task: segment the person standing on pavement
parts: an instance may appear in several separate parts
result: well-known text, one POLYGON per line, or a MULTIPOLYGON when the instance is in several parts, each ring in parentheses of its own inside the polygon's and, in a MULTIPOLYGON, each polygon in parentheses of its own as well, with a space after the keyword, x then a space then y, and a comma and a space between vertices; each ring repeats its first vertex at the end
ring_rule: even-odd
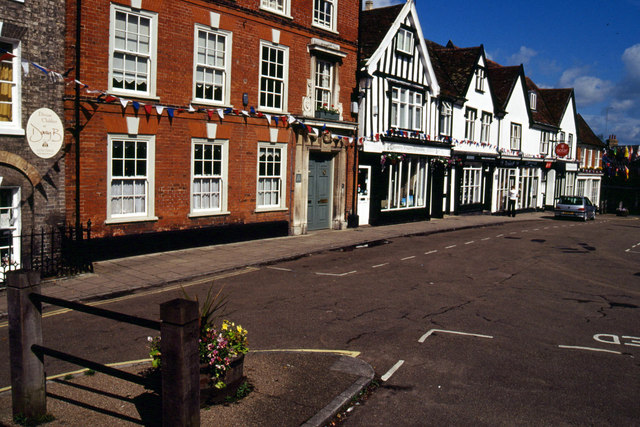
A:
POLYGON ((508 207, 507 212, 507 216, 510 216, 515 217, 516 215, 516 204, 518 197, 518 192, 515 187, 516 186, 512 185, 509 194, 508 207))

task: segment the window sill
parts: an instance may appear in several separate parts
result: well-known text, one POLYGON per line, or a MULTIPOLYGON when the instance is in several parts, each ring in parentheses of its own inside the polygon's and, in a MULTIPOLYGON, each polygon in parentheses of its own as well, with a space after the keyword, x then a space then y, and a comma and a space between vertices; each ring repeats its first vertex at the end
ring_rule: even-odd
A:
POLYGON ((159 220, 157 216, 150 217, 144 216, 146 217, 125 217, 109 218, 105 220, 105 224, 109 225, 114 224, 124 224, 128 223, 147 222, 154 222, 159 220))
POLYGON ((333 28, 331 28, 315 23, 312 22, 312 27, 317 29, 321 30, 337 35, 339 34, 338 31, 333 28))
POLYGON ((258 213, 275 212, 285 212, 289 210, 287 207, 276 207, 270 208, 266 207, 260 208, 262 207, 259 207, 255 209, 254 213, 258 213))
POLYGON ((270 13, 289 19, 293 20, 293 17, 290 15, 286 13, 281 12, 276 10, 270 9, 263 6, 260 6, 260 10, 266 12, 270 13))
POLYGON ((106 92, 105 94, 120 97, 124 97, 129 100, 138 99, 142 99, 154 101, 160 101, 160 97, 153 95, 146 95, 134 92, 120 91, 116 89, 111 89, 106 92))
POLYGON ((191 105, 195 107, 198 106, 202 106, 220 108, 224 110, 225 109, 229 108, 234 109, 233 105, 226 104, 225 102, 219 103, 216 102, 199 99, 193 98, 190 102, 191 105))
POLYGON ((24 136, 26 133, 24 129, 18 128, 6 128, 0 127, 0 135, 24 136))
POLYGON ((188 218, 195 218, 208 217, 219 216, 230 215, 230 211, 216 211, 214 212, 192 212, 187 215, 188 218))

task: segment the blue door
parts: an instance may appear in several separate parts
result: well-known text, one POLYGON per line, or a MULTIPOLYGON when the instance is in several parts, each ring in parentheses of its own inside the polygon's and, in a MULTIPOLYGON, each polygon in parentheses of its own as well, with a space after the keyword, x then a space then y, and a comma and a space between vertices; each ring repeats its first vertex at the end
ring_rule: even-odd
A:
POLYGON ((330 228, 331 190, 331 178, 332 174, 331 165, 331 158, 320 154, 310 153, 309 164, 308 199, 307 229, 312 230, 330 228))

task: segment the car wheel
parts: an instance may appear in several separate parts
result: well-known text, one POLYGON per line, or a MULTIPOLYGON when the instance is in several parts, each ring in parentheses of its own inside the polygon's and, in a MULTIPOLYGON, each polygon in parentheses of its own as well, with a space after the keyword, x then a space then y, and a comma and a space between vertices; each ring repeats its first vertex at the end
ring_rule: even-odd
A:
POLYGON ((584 216, 582 217, 582 221, 585 222, 588 220, 588 213, 585 212, 584 216))

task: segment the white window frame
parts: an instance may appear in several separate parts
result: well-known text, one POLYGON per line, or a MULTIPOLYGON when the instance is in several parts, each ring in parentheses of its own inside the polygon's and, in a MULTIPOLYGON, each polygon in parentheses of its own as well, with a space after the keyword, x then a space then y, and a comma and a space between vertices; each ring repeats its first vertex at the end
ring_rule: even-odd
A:
POLYGON ((403 87, 393 87, 391 93, 391 126, 395 128, 418 131, 422 130, 423 117, 423 102, 424 98, 422 93, 403 87))
POLYGON ((258 142, 257 154, 256 207, 256 211, 263 211, 286 210, 286 196, 285 198, 287 183, 286 179, 287 173, 287 144, 281 143, 272 143, 258 142), (280 150, 279 173, 269 173, 268 168, 268 164, 273 162, 265 161, 265 173, 261 173, 261 154, 264 150, 267 154, 272 150, 280 150), (265 202, 267 193, 277 195, 277 202, 265 202), (274 189, 276 182, 278 188, 274 189))
POLYGON ((201 104, 220 105, 230 105, 230 96, 232 53, 232 34, 231 32, 214 29, 203 25, 196 24, 194 35, 194 56, 193 79, 193 92, 192 96, 194 101, 201 104), (214 64, 206 64, 208 59, 205 52, 205 62, 199 61, 199 49, 200 33, 205 33, 207 46, 206 51, 210 52, 214 50, 209 47, 210 37, 220 37, 224 38, 223 66, 218 66, 214 64), (204 96, 198 96, 198 84, 203 86, 202 94, 205 94, 205 86, 209 83, 212 87, 215 79, 207 81, 207 77, 199 78, 198 71, 201 68, 205 74, 213 75, 219 72, 222 76, 222 95, 221 99, 210 99, 204 96))
POLYGON ((291 0, 260 0, 260 9, 280 15, 291 18, 290 13, 290 4, 291 0))
POLYGON ((540 136, 540 153, 546 155, 549 153, 549 146, 551 138, 551 136, 550 132, 545 131, 541 131, 540 136))
MULTIPOLYGON (((155 135, 140 135, 134 136, 118 134, 108 134, 107 184, 107 218, 106 223, 116 223, 156 220, 154 208, 155 182, 155 135), (127 142, 145 142, 147 146, 146 149, 146 174, 142 175, 127 176, 123 174, 115 176, 113 174, 113 144, 120 141, 127 142), (144 212, 118 213, 113 213, 113 198, 120 196, 112 193, 112 188, 114 180, 131 181, 139 181, 144 182, 144 212)), ((135 209, 135 194, 131 194, 134 199, 134 211, 135 209)))
POLYGON ((530 106, 531 110, 535 111, 537 108, 537 96, 536 92, 532 91, 529 92, 529 96, 530 106))
POLYGON ((485 88, 486 73, 484 68, 482 67, 478 67, 477 69, 476 67, 475 75, 476 79, 475 86, 476 91, 480 92, 484 92, 485 88))
POLYGON ((522 139, 522 125, 520 124, 511 122, 510 131, 510 150, 520 151, 522 142, 521 137, 522 139))
POLYGON ((211 139, 193 138, 191 145, 191 174, 190 197, 190 217, 199 216, 228 214, 228 179, 229 149, 229 141, 220 139, 211 139), (202 158, 196 158, 196 149, 198 145, 216 147, 220 147, 220 172, 216 174, 214 166, 216 159, 212 156, 211 160, 203 156, 202 158), (206 200, 207 196, 209 197, 209 206, 203 207, 202 199, 206 200), (217 196, 218 201, 217 206, 213 206, 211 200, 217 196), (211 171, 207 174, 206 167, 206 163, 211 163, 211 171), (205 183, 209 185, 209 191, 203 191, 205 183), (198 168, 196 162, 202 162, 202 168, 198 168), (215 183, 217 183, 217 192, 212 189, 215 183))
POLYGON ((259 109, 272 112, 287 112, 288 85, 289 53, 289 47, 262 40, 260 43, 260 61, 258 69, 259 77, 259 91, 258 95, 259 101, 259 109), (274 63, 276 67, 282 68, 282 76, 267 74, 263 75, 262 72, 265 60, 268 69, 270 63, 274 63), (271 94, 274 96, 280 96, 281 100, 279 108, 267 103, 263 103, 263 93, 267 96, 271 94), (271 58, 264 58, 263 54, 266 48, 270 52, 282 52, 282 64, 277 61, 271 61, 271 58), (282 84, 282 91, 279 93, 274 90, 269 90, 268 87, 263 90, 263 82, 268 85, 269 81, 282 84))
POLYGON ((477 118, 477 110, 472 108, 467 108, 465 112, 465 139, 472 141, 476 140, 475 139, 475 122, 477 118))
POLYGON ((482 166, 466 166, 463 170, 463 178, 461 186, 461 205, 477 204, 482 202, 482 166))
POLYGON ((491 113, 485 112, 483 110, 482 114, 481 125, 481 129, 480 142, 485 143, 489 143, 490 139, 490 130, 493 117, 491 113))
POLYGON ((312 21, 312 25, 327 30, 332 31, 336 30, 337 0, 313 0, 314 5, 312 21), (322 8, 328 8, 328 10, 322 8))
POLYGON ((10 192, 10 200, 8 205, 0 204, 0 282, 4 281, 5 277, 4 273, 8 271, 13 271, 21 268, 21 209, 20 205, 21 197, 21 189, 18 187, 0 187, 3 191, 10 192), (8 239, 4 240, 2 235, 5 235, 8 239))
POLYGON ((0 134, 11 135, 24 135, 25 131, 22 127, 22 108, 21 75, 22 71, 21 62, 21 45, 20 41, 6 38, 0 38, 1 42, 11 45, 12 50, 7 53, 15 56, 2 62, 10 62, 12 67, 12 81, 0 80, 1 83, 12 85, 11 92, 11 101, 0 101, 4 105, 11 104, 11 121, 0 121, 0 134))
POLYGON ((451 136, 452 114, 452 103, 442 101, 440 108, 440 120, 439 127, 440 127, 439 131, 440 135, 451 136))
POLYGON ((388 173, 387 199, 382 201, 382 211, 388 211, 410 209, 422 208, 426 207, 426 194, 428 178, 428 165, 427 158, 423 156, 408 156, 403 160, 398 162, 389 164, 386 169, 388 173))
MULTIPOLYGON (((157 39, 158 17, 157 13, 143 10, 139 10, 111 3, 111 10, 109 46, 109 78, 108 87, 110 92, 117 94, 140 97, 155 98, 156 94, 156 87, 157 43, 157 39), (116 17, 117 13, 124 13, 128 16, 131 15, 146 19, 149 19, 149 49, 148 53, 141 52, 134 50, 128 50, 127 47, 116 49, 116 17), (139 90, 116 87, 114 87, 115 61, 115 54, 118 53, 136 58, 147 58, 147 86, 146 90, 139 90)), ((123 85, 124 87, 127 78, 123 75, 123 85)), ((123 60, 123 73, 126 68, 123 60)))
POLYGON ((572 158, 572 153, 573 139, 573 135, 572 133, 568 133, 567 140, 567 144, 569 147, 569 153, 567 156, 567 158, 572 158))
POLYGON ((408 29, 404 28, 399 28, 396 37, 396 51, 409 55, 413 55, 414 45, 414 35, 412 31, 408 29))
POLYGON ((335 109, 334 104, 334 89, 336 64, 333 62, 317 58, 315 62, 314 83, 315 111, 317 111, 323 107, 331 109, 335 109))

